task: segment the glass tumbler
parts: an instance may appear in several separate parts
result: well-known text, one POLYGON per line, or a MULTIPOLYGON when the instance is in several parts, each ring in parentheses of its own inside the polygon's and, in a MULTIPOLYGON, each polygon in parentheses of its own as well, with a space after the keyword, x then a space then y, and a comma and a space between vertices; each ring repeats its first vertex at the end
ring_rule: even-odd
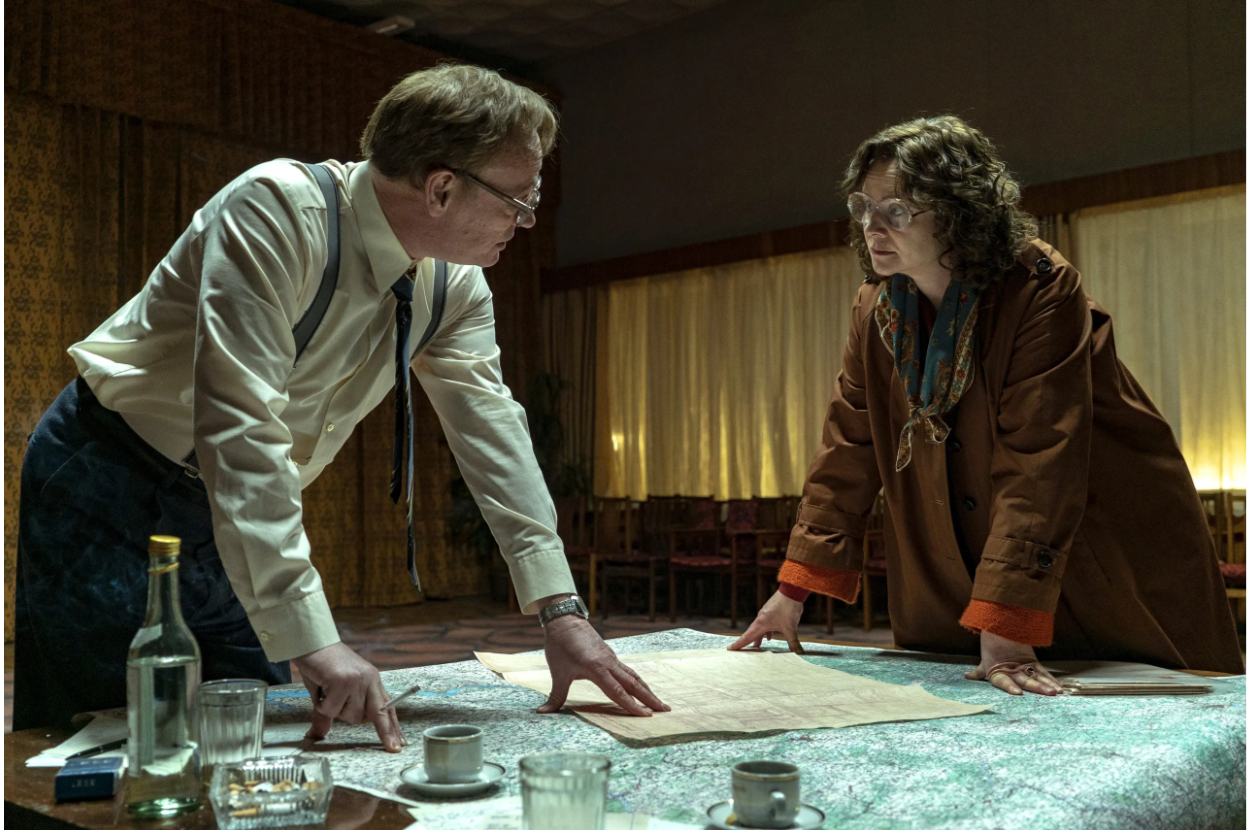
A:
POLYGON ((523 809, 522 830, 604 830, 608 780, 611 763, 607 757, 590 753, 572 752, 548 752, 523 756, 519 762, 523 809))
POLYGON ((197 695, 199 742, 202 764, 206 767, 222 763, 232 763, 259 758, 261 753, 267 683, 252 679, 227 679, 201 683, 197 695))

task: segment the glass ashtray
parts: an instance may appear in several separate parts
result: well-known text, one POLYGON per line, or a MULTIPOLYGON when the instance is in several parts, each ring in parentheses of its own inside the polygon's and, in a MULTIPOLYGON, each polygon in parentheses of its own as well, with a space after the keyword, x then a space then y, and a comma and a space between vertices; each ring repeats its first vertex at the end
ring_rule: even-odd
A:
POLYGON ((273 828, 324 823, 327 815, 333 784, 328 761, 324 758, 303 755, 294 757, 250 760, 216 765, 210 787, 210 798, 218 826, 222 830, 250 830, 254 828, 273 828))

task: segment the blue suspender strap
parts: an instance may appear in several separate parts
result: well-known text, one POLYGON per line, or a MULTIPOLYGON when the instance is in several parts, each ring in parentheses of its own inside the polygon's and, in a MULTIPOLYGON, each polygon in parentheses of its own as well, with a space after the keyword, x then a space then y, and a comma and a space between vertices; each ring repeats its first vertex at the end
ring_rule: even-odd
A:
POLYGON ((340 254, 338 190, 327 169, 321 164, 306 165, 316 179, 324 197, 327 213, 327 243, 328 255, 320 286, 312 304, 293 329, 296 346, 296 364, 322 320, 333 296, 337 283, 340 254))
MULTIPOLYGON (((296 348, 295 360, 296 364, 322 320, 333 296, 337 283, 340 256, 339 231, 339 203, 337 187, 326 167, 320 164, 305 165, 314 176, 325 200, 327 217, 327 242, 328 256, 318 291, 311 305, 292 330, 296 348)), ((198 477, 198 461, 194 449, 183 461, 188 476, 198 477)))
POLYGON ((432 312, 430 321, 417 345, 413 350, 414 355, 418 353, 425 347, 436 331, 441 321, 444 309, 447 277, 447 262, 439 260, 434 260, 435 276, 432 303, 432 312))

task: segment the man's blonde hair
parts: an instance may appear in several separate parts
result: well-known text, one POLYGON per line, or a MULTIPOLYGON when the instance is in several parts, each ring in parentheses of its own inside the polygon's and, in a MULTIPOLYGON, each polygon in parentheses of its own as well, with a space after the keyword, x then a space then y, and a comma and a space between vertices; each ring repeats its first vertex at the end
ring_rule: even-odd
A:
POLYGON ((497 72, 470 65, 446 64, 412 73, 396 84, 376 106, 361 139, 362 154, 385 177, 420 184, 430 172, 443 167, 478 172, 509 146, 526 141, 531 133, 536 133, 544 158, 552 151, 557 135, 557 115, 552 105, 538 93, 502 78, 497 72))

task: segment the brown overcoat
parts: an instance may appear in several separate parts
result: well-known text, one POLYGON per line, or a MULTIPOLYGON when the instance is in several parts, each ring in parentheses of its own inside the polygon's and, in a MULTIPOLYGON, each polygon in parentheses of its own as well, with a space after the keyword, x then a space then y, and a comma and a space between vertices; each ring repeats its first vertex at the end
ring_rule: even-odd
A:
POLYGON ((891 355, 881 338, 872 310, 888 282, 863 284, 858 294, 844 359, 828 411, 821 447, 809 470, 787 558, 823 568, 860 570, 865 519, 881 487, 889 510, 885 531, 890 616, 896 643, 903 648, 977 655, 979 638, 957 622, 972 598, 1055 614, 1053 646, 1037 649, 1039 659, 1101 659, 1240 673, 1242 659, 1212 540, 1193 481, 1170 428, 1116 354, 1109 314, 1083 293, 1079 272, 1048 245, 1034 239, 1005 278, 982 290, 977 322, 973 380, 953 413, 953 430, 944 444, 929 443, 917 427, 911 464, 895 473, 895 458, 908 407, 891 355))

